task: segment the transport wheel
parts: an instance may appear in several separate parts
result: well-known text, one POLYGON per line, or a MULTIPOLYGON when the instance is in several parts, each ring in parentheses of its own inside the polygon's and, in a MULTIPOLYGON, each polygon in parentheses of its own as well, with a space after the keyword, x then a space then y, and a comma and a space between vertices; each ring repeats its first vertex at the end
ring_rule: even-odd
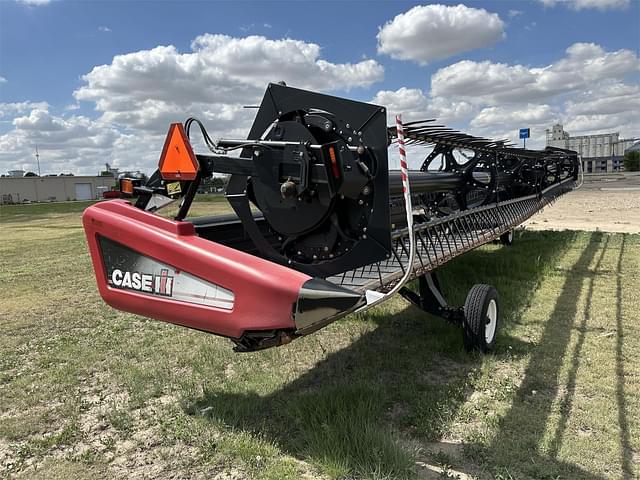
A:
POLYGON ((514 235, 513 230, 511 230, 507 232, 500 236, 500 243, 501 243, 508 246, 512 245, 514 241, 514 235))
POLYGON ((483 284, 476 284, 470 290, 466 298, 464 306, 463 337, 465 349, 469 351, 474 349, 484 352, 490 351, 494 347, 498 326, 498 294, 495 288, 489 285, 483 284))

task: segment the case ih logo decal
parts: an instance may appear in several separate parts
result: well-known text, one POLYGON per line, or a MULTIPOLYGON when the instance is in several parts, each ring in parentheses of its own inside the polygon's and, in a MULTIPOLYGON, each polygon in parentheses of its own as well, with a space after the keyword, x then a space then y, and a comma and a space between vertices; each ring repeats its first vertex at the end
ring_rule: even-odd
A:
POLYGON ((159 275, 136 272, 122 271, 119 269, 114 269, 110 278, 112 284, 119 288, 136 290, 142 292, 165 296, 172 296, 174 277, 169 275, 168 269, 162 269, 159 275))
POLYGON ((203 305, 228 310, 233 310, 235 297, 233 292, 215 283, 203 279, 135 251, 126 246, 107 238, 99 236, 98 239, 105 268, 105 276, 109 287, 122 290, 122 294, 131 291, 155 297, 170 297, 171 301, 203 305))

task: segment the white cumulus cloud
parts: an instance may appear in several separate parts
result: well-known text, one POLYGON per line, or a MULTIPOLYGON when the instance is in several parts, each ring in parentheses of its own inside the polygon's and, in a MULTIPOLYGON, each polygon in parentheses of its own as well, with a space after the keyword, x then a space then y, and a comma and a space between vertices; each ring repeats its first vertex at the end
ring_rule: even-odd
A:
POLYGON ((32 102, 26 101, 24 102, 0 103, 0 119, 9 118, 13 118, 18 115, 20 115, 35 109, 40 110, 46 110, 50 107, 47 102, 32 102))
POLYGON ((566 128, 578 133, 583 134, 606 131, 620 131, 625 135, 636 137, 640 137, 640 88, 637 84, 631 85, 616 82, 599 86, 581 93, 574 98, 566 102, 566 128))
POLYGON ((559 4, 565 5, 575 10, 592 9, 604 10, 613 9, 625 9, 629 7, 631 0, 539 0, 545 7, 553 7, 559 4))
POLYGON ((216 127, 223 130, 234 127, 246 127, 251 114, 242 105, 254 104, 259 100, 268 82, 283 80, 289 85, 304 88, 329 91, 370 85, 383 79, 384 67, 372 60, 339 64, 322 59, 319 45, 290 39, 271 40, 261 36, 252 36, 241 38, 208 34, 197 37, 192 43, 192 52, 182 54, 173 46, 159 46, 153 49, 115 56, 111 64, 98 66, 83 77, 85 84, 74 93, 76 100, 94 102, 98 111, 103 113, 103 119, 123 126, 156 130, 174 121, 183 119, 190 115, 201 115, 216 127))
POLYGON ((439 96, 464 98, 472 102, 487 102, 491 103, 540 101, 567 92, 581 91, 597 82, 609 79, 620 79, 640 69, 640 60, 635 52, 624 49, 613 52, 607 52, 599 46, 591 43, 576 43, 567 48, 566 57, 552 64, 541 67, 532 67, 521 65, 511 65, 487 61, 479 62, 464 60, 438 70, 431 78, 432 95, 439 96))
POLYGON ((504 23, 497 14, 488 12, 483 9, 471 8, 464 5, 450 6, 435 4, 423 6, 417 6, 387 22, 378 32, 378 53, 390 55, 393 59, 410 60, 423 64, 453 56, 471 50, 492 45, 504 37, 504 23))
POLYGON ((407 120, 434 118, 440 123, 480 136, 498 139, 510 139, 515 143, 519 143, 517 136, 518 127, 532 128, 532 137, 527 146, 535 148, 544 148, 545 129, 559 121, 573 135, 617 131, 626 137, 640 137, 640 88, 634 80, 640 68, 640 61, 636 53, 630 50, 607 51, 598 45, 590 43, 576 43, 568 47, 563 57, 552 63, 540 66, 534 66, 464 60, 440 69, 431 76, 431 90, 402 87, 394 91, 384 90, 379 92, 371 102, 387 106, 389 114, 402 113, 407 120))
POLYGON ((31 168, 34 145, 38 145, 44 165, 48 163, 56 174, 63 167, 84 173, 96 173, 104 162, 123 167, 150 171, 155 167, 169 124, 195 115, 204 121, 212 137, 245 137, 256 110, 244 109, 243 105, 255 105, 260 101, 268 82, 284 80, 290 86, 325 91, 336 91, 368 86, 383 79, 385 69, 373 59, 350 63, 335 63, 323 57, 320 45, 292 39, 273 40, 262 36, 235 37, 206 34, 194 39, 190 51, 182 52, 170 45, 115 56, 109 64, 97 66, 81 78, 84 84, 73 93, 80 107, 86 101, 97 111, 97 118, 71 114, 78 104, 61 116, 54 115, 46 103, 0 104, 0 116, 4 122, 11 121, 14 128, 0 137, 0 169, 31 168))
POLYGON ((435 119, 439 122, 452 126, 468 119, 474 111, 473 105, 465 101, 451 101, 442 97, 431 97, 420 89, 402 87, 396 90, 383 90, 378 92, 371 101, 371 103, 386 106, 388 115, 387 121, 391 126, 395 121, 395 114, 402 114, 404 121, 435 119))
POLYGON ((21 3, 30 6, 40 6, 49 4, 52 0, 15 0, 19 3, 21 3))
POLYGON ((554 113, 549 105, 543 104, 528 104, 514 108, 511 106, 485 107, 474 117, 470 123, 470 127, 482 129, 517 125, 534 126, 547 126, 554 119, 554 113))
POLYGON ((44 173, 59 173, 65 171, 96 173, 100 164, 110 160, 110 153, 115 143, 122 135, 113 127, 83 116, 74 116, 67 118, 51 115, 46 104, 38 106, 34 104, 34 108, 27 114, 13 118, 12 123, 14 129, 0 136, 0 165, 4 166, 3 171, 15 168, 34 170, 35 162, 33 155, 36 145, 39 150, 44 173))
MULTIPOLYGON (((460 121, 467 121, 473 111, 473 106, 466 102, 452 102, 442 98, 433 98, 420 89, 402 87, 396 90, 380 90, 370 102, 374 104, 385 106, 387 111, 387 125, 395 125, 395 114, 402 114, 403 122, 432 119, 437 120, 437 124, 443 123, 450 127, 456 127, 460 121)), ((431 151, 433 147, 418 145, 407 145, 407 158, 411 168, 420 168, 424 159, 431 151)), ((391 145, 389 152, 389 164, 391 168, 399 168, 397 146, 391 145)))

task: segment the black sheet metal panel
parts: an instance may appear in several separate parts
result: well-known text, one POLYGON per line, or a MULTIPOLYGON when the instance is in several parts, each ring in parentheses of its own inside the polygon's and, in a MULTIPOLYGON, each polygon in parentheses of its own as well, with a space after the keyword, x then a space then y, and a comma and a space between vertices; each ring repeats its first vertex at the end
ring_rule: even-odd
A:
MULTIPOLYGON (((367 222, 362 228, 363 234, 351 245, 334 258, 325 258, 310 263, 300 261, 294 256, 285 256, 266 241, 250 212, 250 201, 259 202, 269 206, 270 211, 262 210, 266 217, 272 217, 286 235, 287 209, 278 212, 277 192, 264 187, 267 182, 254 182, 257 186, 252 185, 250 175, 232 174, 226 194, 229 201, 261 255, 271 260, 291 267, 314 276, 324 277, 384 259, 391 255, 391 240, 389 226, 389 204, 386 111, 383 107, 298 89, 277 84, 269 84, 247 139, 260 140, 276 119, 285 131, 295 129, 290 120, 294 115, 304 116, 308 123, 318 122, 318 118, 329 118, 334 128, 332 133, 345 151, 360 146, 364 147, 368 158, 373 159, 376 167, 368 172, 372 177, 372 187, 367 200, 353 198, 353 202, 367 209, 367 222)), ((255 159, 256 164, 265 163, 257 170, 261 180, 275 170, 275 163, 269 163, 265 160, 255 159)), ((309 224, 318 224, 325 220, 319 207, 314 205, 314 221, 309 220, 309 224)), ((245 147, 240 156, 251 159, 255 154, 253 147, 245 147)), ((304 216, 304 209, 299 211, 289 205, 292 219, 304 216)), ((343 176, 359 174, 358 171, 345 169, 343 176)), ((342 214, 339 202, 334 210, 338 215, 342 214)), ((269 132, 270 140, 279 140, 269 132)), ((310 141, 306 136, 297 140, 310 141)))
MULTIPOLYGON (((189 218, 185 219, 194 225, 197 235, 208 240, 254 255, 260 255, 254 244, 248 236, 239 218, 234 214, 228 214, 225 215, 189 218)), ((259 230, 270 245, 276 247, 279 243, 274 233, 270 231, 269 227, 261 213, 254 212, 253 217, 259 230)))
POLYGON ((305 283, 301 289, 294 313, 294 318, 297 329, 297 334, 309 334, 330 323, 337 317, 342 316, 367 302, 363 295, 319 278, 313 278, 305 283))

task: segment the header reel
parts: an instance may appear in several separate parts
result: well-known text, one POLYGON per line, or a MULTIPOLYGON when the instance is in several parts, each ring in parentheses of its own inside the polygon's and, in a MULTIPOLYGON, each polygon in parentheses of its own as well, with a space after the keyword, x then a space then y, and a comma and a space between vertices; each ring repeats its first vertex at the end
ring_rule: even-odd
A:
MULTIPOLYGON (((183 138, 187 149, 189 129, 194 122, 200 126, 205 142, 213 154, 203 155, 188 156, 184 166, 190 181, 180 183, 179 196, 185 195, 177 220, 185 218, 200 181, 214 173, 231 174, 225 195, 238 218, 238 227, 229 241, 216 236, 215 241, 232 246, 238 235, 249 238, 253 254, 323 279, 392 257, 392 232, 406 225, 400 172, 388 172, 387 148, 397 137, 396 127, 386 127, 386 112, 384 107, 297 89, 278 84, 269 84, 247 139, 222 139, 214 144, 200 122, 192 118, 185 123, 186 134, 179 123, 172 126, 163 154, 173 155, 173 140, 183 138), (239 149, 240 157, 229 155, 239 149)), ((574 158, 559 150, 532 151, 513 148, 505 143, 467 135, 427 121, 405 123, 407 144, 423 144, 432 146, 419 171, 409 172, 415 217, 421 223, 461 211, 540 192, 549 185, 577 175, 574 158)), ((175 162, 164 162, 173 166, 171 172, 160 171, 147 185, 147 195, 162 190, 166 180, 182 180, 175 162)), ((138 206, 149 210, 143 195, 138 206)))

